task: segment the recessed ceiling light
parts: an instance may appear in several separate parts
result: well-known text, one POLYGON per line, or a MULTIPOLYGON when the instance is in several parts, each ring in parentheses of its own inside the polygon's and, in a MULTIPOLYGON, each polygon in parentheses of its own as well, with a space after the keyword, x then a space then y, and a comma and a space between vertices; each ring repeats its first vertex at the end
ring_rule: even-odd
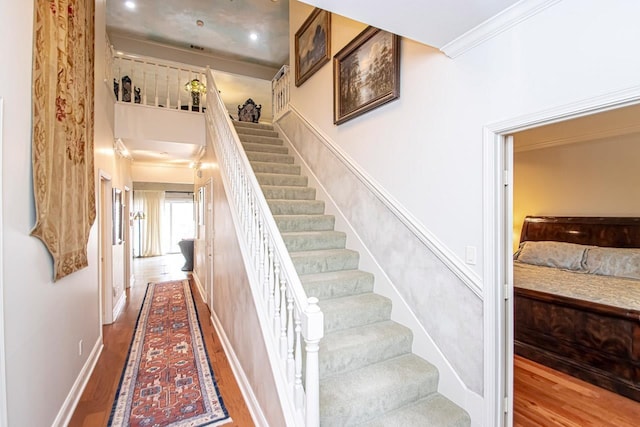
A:
POLYGON ((203 27, 204 25, 204 21, 199 19, 196 21, 196 25, 200 27, 203 27))
POLYGON ((258 37, 257 33, 253 32, 249 36, 251 40, 255 41, 259 38, 258 37))
POLYGON ((125 5, 128 9, 132 9, 132 10, 136 8, 136 4, 132 1, 127 1, 126 0, 125 5))

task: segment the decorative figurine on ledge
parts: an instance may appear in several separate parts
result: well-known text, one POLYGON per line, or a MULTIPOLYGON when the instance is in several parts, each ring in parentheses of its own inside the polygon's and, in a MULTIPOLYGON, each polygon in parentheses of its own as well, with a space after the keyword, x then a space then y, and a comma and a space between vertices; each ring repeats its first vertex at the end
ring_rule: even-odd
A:
POLYGON ((256 105, 254 101, 250 97, 242 106, 238 105, 238 120, 248 122, 258 123, 261 113, 261 105, 256 105))

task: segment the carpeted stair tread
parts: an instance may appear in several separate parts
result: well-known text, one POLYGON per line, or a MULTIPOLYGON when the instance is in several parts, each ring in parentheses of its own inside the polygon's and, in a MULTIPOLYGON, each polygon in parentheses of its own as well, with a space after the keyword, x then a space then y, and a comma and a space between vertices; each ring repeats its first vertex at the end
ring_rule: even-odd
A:
POLYGON ((324 315, 324 324, 325 334, 340 330, 382 321, 389 320, 391 311, 391 301, 387 298, 374 293, 365 293, 338 298, 328 299, 319 301, 319 305, 324 315))
POLYGON ((434 366, 419 357, 412 354, 407 354, 340 375, 335 375, 320 381, 320 403, 321 425, 333 427, 351 425, 355 425, 378 418, 387 411, 392 411, 436 392, 438 379, 438 371, 434 366))
POLYGON ((320 378, 327 378, 332 375, 340 374, 357 369, 411 352, 413 334, 409 329, 391 320, 387 320, 326 334, 320 344, 320 378))
POLYGON ((241 140, 243 136, 249 135, 262 136, 274 138, 277 138, 279 135, 277 131, 273 130, 273 128, 269 129, 261 128, 256 128, 244 127, 240 126, 235 128, 241 140))
POLYGON ((269 173, 299 175, 301 171, 301 166, 296 164, 289 164, 269 162, 254 161, 250 161, 252 168, 255 173, 269 173))
POLYGON ((251 162, 255 161, 277 163, 290 164, 294 164, 294 157, 290 155, 273 153, 250 152, 246 152, 247 157, 251 162))
POLYGON ((437 393, 438 373, 436 368, 411 352, 413 337, 411 330, 390 320, 392 305, 391 300, 374 292, 374 275, 358 269, 359 252, 346 249, 346 234, 335 230, 335 216, 325 214, 325 203, 315 199, 317 190, 308 186, 308 178, 301 174, 301 165, 296 165, 286 146, 272 126, 245 122, 235 122, 236 129, 307 295, 317 297, 324 316, 325 337, 320 341, 319 361, 321 426, 333 427, 351 425, 398 427, 426 426, 441 427, 469 427, 470 419, 466 412, 437 393))
POLYGON ((278 227, 281 232, 308 231, 318 231, 333 230, 335 223, 335 217, 332 215, 313 214, 315 215, 274 215, 274 218, 278 227))
POLYGON ((299 275, 325 272, 329 271, 348 270, 357 269, 359 261, 359 252, 347 249, 327 249, 323 250, 303 251, 290 253, 291 259, 299 275))
POLYGON ((344 248, 346 243, 346 235, 344 232, 332 231, 308 231, 304 232, 295 232, 281 233, 285 244, 290 253, 294 252, 305 251, 331 249, 337 249, 344 248))
POLYGON ((427 426, 450 427, 469 427, 471 423, 469 415, 462 409, 439 393, 435 393, 422 399, 415 403, 400 408, 372 421, 359 425, 359 427, 416 427, 427 426))
POLYGON ((261 188, 266 199, 284 199, 307 200, 315 200, 316 189, 311 187, 289 186, 261 185, 261 188))
POLYGON ((241 142, 246 152, 263 152, 267 153, 288 154, 289 151, 287 147, 276 145, 264 144, 248 142, 241 142))
POLYGON ((242 121, 233 121, 233 123, 236 129, 240 128, 247 129, 257 129, 272 130, 274 129, 273 125, 264 123, 257 123, 242 121))
POLYGON ((276 146, 283 147, 285 142, 280 138, 267 136, 254 135, 250 135, 244 134, 239 133, 238 135, 241 142, 244 143, 249 143, 262 145, 269 146, 276 146))
POLYGON ((287 186, 294 186, 303 187, 307 186, 308 182, 308 178, 306 176, 290 174, 257 173, 255 173, 258 182, 262 185, 287 186))
POLYGON ((343 270, 339 271, 312 274, 300 275, 300 279, 305 290, 308 296, 312 296, 322 300, 332 298, 338 298, 372 292, 374 284, 374 277, 371 273, 360 270, 343 270))
POLYGON ((322 214, 324 213, 325 205, 323 201, 315 200, 296 200, 274 199, 269 199, 267 202, 273 215, 307 215, 322 214))

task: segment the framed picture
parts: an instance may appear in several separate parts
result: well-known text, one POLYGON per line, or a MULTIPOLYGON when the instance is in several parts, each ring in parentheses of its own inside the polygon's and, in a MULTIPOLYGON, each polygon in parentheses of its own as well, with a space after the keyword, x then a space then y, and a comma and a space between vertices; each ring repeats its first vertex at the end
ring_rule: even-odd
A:
POLYGON ((341 124, 364 113, 400 97, 400 36, 372 27, 368 27, 338 53, 334 57, 334 124, 341 124))
POLYGON ((330 60, 330 32, 331 14, 326 11, 316 7, 305 21, 295 35, 295 82, 296 86, 300 86, 326 63, 330 60))

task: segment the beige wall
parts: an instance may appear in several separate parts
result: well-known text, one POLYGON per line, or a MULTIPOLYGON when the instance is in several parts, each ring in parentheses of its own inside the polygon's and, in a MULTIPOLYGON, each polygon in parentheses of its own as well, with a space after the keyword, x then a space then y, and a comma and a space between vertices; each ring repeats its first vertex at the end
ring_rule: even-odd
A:
MULTIPOLYGON (((87 367, 91 350, 99 348, 101 334, 98 279, 98 230, 96 224, 92 227, 88 243, 89 266, 54 283, 52 279, 51 259, 43 244, 29 235, 35 219, 31 172, 31 99, 29 90, 32 68, 33 1, 0 2, 0 57, 11 58, 11 66, 0 66, 0 97, 5 105, 2 129, 2 284, 7 402, 8 426, 47 426, 64 423, 83 378, 81 374, 87 367), (78 354, 80 340, 84 343, 82 356, 78 354)), ((115 186, 121 188, 131 181, 127 174, 127 165, 115 159, 112 148, 113 140, 106 97, 106 89, 99 73, 96 77, 96 102, 95 117, 96 171, 101 168, 111 176, 115 186)), ((96 0, 96 70, 104 70, 105 0, 96 0)))
POLYGON ((148 164, 134 164, 132 167, 132 176, 134 181, 148 182, 167 183, 194 184, 194 170, 187 167, 177 167, 148 164))
MULTIPOLYGON (((524 217, 528 215, 573 216, 640 216, 640 168, 638 164, 640 157, 640 132, 608 139, 563 145, 530 151, 516 152, 514 156, 514 251, 517 246, 524 217)), ((517 135, 514 143, 517 148, 517 135)))
MULTIPOLYGON (((212 143, 209 139, 206 152, 202 160, 201 176, 196 178, 194 191, 211 180, 213 184, 213 213, 215 233, 213 243, 213 279, 212 300, 209 304, 211 310, 219 320, 224 332, 228 339, 243 372, 266 420, 269 426, 284 426, 285 423, 272 372, 267 361, 268 357, 248 277, 225 190, 212 143)), ((206 230, 200 225, 200 232, 194 246, 194 271, 204 289, 207 274, 205 255, 206 242, 204 238, 206 230)))

